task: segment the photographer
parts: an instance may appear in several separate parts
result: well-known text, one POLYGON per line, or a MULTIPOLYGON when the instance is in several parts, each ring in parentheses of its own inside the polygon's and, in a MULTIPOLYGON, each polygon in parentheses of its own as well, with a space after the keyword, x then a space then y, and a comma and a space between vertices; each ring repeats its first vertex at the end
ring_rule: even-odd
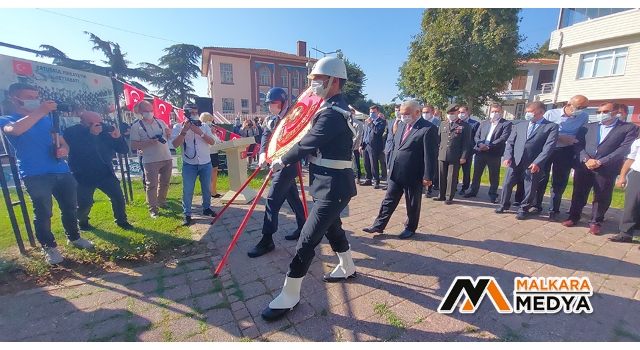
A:
POLYGON ((89 216, 93 203, 94 190, 99 189, 108 196, 112 204, 112 208, 116 224, 123 229, 132 229, 133 227, 127 220, 125 209, 125 201, 119 181, 114 172, 112 162, 115 152, 126 154, 129 150, 127 144, 117 128, 103 123, 103 118, 96 112, 87 111, 80 115, 80 123, 64 130, 64 136, 69 146, 69 166, 75 179, 78 183, 77 192, 77 200, 78 204, 77 215, 80 229, 84 231, 92 230, 93 226, 89 224, 89 216))
POLYGON ((142 162, 145 173, 146 189, 146 197, 149 208, 151 218, 157 218, 158 214, 158 207, 168 209, 166 205, 166 198, 168 191, 172 172, 173 162, 171 152, 167 141, 171 132, 167 125, 161 120, 154 117, 153 112, 153 106, 148 101, 141 101, 134 107, 134 111, 141 115, 141 119, 133 123, 130 130, 131 148, 141 150, 142 152, 142 162))
POLYGON ((92 242, 80 237, 76 215, 76 191, 77 183, 70 172, 69 166, 62 158, 68 155, 69 148, 65 141, 54 128, 56 115, 50 114, 58 109, 56 102, 48 100, 41 103, 37 87, 22 83, 16 83, 9 86, 9 97, 15 108, 15 113, 0 118, 0 127, 14 148, 20 176, 32 201, 34 213, 34 225, 38 241, 43 247, 46 261, 50 264, 59 264, 64 260, 58 251, 54 236, 51 230, 52 204, 52 194, 60 207, 62 223, 68 241, 81 249, 90 249, 94 246, 92 242))
POLYGON ((188 226, 192 223, 191 216, 191 207, 194 191, 196 177, 199 177, 201 184, 203 215, 215 217, 216 213, 210 208, 211 198, 212 165, 210 157, 210 150, 209 146, 215 144, 211 129, 200 121, 197 106, 191 102, 184 105, 184 111, 187 118, 182 124, 178 124, 173 128, 172 143, 174 147, 181 147, 183 164, 182 168, 183 186, 182 204, 183 206, 183 219, 181 225, 188 226))

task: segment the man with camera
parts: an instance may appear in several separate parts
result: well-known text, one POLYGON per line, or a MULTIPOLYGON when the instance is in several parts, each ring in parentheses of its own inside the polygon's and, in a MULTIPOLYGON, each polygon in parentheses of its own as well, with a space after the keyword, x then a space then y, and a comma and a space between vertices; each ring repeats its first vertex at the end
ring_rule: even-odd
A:
POLYGON ((132 124, 130 132, 131 148, 141 150, 142 152, 142 162, 145 173, 146 193, 147 204, 148 204, 151 218, 157 218, 158 214, 158 208, 169 209, 166 205, 166 198, 169 188, 173 163, 172 157, 167 140, 171 134, 171 129, 161 120, 154 117, 152 104, 143 100, 134 107, 134 111, 140 114, 142 118, 132 124))
POLYGON ((176 125, 173 129, 172 138, 172 143, 174 147, 181 147, 183 164, 182 168, 183 186, 182 202, 183 208, 183 219, 181 223, 184 227, 192 224, 191 215, 191 207, 194 191, 196 176, 200 178, 202 197, 203 215, 215 217, 216 213, 210 208, 211 200, 212 163, 211 163, 209 146, 216 144, 210 128, 202 123, 199 119, 198 107, 192 103, 186 103, 183 108, 187 119, 181 124, 176 125))
POLYGON ((77 200, 78 204, 77 215, 80 229, 84 231, 92 230, 93 226, 89 224, 89 216, 93 203, 94 190, 99 189, 108 196, 112 204, 112 208, 116 224, 123 229, 132 229, 133 227, 127 220, 125 209, 125 201, 119 181, 114 172, 112 162, 115 152, 123 154, 127 153, 129 149, 125 140, 121 135, 119 130, 113 126, 103 123, 103 118, 96 112, 86 111, 80 115, 81 123, 68 128, 64 132, 64 136, 69 146, 69 166, 75 179, 78 183, 77 192, 77 200))
POLYGON ((36 87, 22 83, 16 83, 9 86, 9 97, 15 108, 15 113, 0 118, 0 127, 7 136, 14 149, 18 163, 19 175, 24 184, 33 204, 36 237, 44 249, 46 261, 50 264, 59 264, 64 260, 57 249, 57 244, 51 229, 52 205, 52 194, 56 199, 60 208, 62 222, 68 242, 82 249, 90 249, 94 246, 92 242, 80 237, 76 214, 76 191, 77 183, 71 173, 68 165, 62 158, 68 155, 69 147, 60 135, 55 122, 58 105, 53 101, 41 101, 36 87))

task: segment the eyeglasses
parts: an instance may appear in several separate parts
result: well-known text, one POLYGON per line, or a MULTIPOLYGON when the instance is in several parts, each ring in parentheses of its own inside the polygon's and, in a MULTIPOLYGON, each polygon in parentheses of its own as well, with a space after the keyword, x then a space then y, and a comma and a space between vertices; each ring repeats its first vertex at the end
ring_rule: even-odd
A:
POLYGON ((589 107, 587 106, 572 106, 577 110, 583 110, 589 107))
POLYGON ((613 111, 609 110, 604 110, 600 111, 601 110, 597 111, 598 114, 605 113, 609 113, 613 111))

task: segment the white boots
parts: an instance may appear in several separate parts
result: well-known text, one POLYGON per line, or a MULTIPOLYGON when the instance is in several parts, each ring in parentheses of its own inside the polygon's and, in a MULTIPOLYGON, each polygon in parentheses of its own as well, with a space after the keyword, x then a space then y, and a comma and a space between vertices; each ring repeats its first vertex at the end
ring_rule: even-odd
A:
POLYGON ((300 294, 301 284, 304 277, 296 278, 286 277, 281 293, 269 304, 268 308, 263 311, 262 316, 265 320, 274 321, 281 318, 300 302, 300 294))
POLYGON ((336 253, 339 259, 339 263, 334 270, 330 273, 323 276, 324 282, 335 282, 342 281, 347 279, 356 277, 356 268, 351 256, 351 252, 350 249, 345 252, 340 253, 336 253))

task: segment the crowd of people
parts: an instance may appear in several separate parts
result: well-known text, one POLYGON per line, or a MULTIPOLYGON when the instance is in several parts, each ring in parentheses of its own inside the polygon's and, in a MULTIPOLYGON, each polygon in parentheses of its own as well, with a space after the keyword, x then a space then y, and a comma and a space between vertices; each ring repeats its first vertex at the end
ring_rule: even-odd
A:
MULTIPOLYGON (((472 119, 469 107, 452 104, 442 111, 409 99, 395 106, 394 118, 387 120, 378 106, 371 106, 368 120, 359 123, 341 93, 347 78, 345 62, 335 57, 324 57, 315 64, 309 76, 313 93, 325 101, 313 118, 310 130, 280 158, 266 159, 266 148, 276 126, 289 110, 287 92, 277 87, 269 90, 266 100, 271 114, 264 120, 235 120, 234 133, 255 139, 255 144, 248 151, 248 163, 271 169, 273 178, 266 202, 261 240, 246 254, 254 259, 275 250, 273 236, 278 230, 278 214, 285 199, 295 213, 298 228, 284 238, 297 241, 296 253, 290 264, 282 290, 261 314, 264 319, 271 321, 281 318, 299 303, 301 286, 314 257, 316 247, 326 236, 339 261, 335 269, 322 277, 325 282, 339 282, 356 277, 356 269, 340 215, 356 194, 356 184, 386 191, 377 216, 371 226, 362 229, 368 233, 383 232, 404 194, 408 218, 398 238, 406 240, 417 233, 424 197, 452 206, 456 197, 473 198, 478 196, 483 172, 488 168, 489 175, 488 200, 497 205, 496 215, 514 209, 517 220, 525 220, 534 212, 543 213, 543 198, 550 180, 551 196, 548 211, 548 220, 559 221, 561 201, 573 169, 573 190, 569 215, 561 224, 568 227, 577 225, 592 190, 593 196, 589 233, 600 236, 600 226, 611 203, 614 186, 626 188, 624 208, 618 234, 608 239, 615 242, 630 242, 640 225, 640 173, 638 127, 625 121, 629 110, 623 105, 606 101, 598 106, 597 121, 591 124, 585 110, 590 103, 585 96, 575 95, 565 106, 547 111, 541 102, 529 103, 522 122, 506 121, 501 104, 491 104, 489 119, 481 121, 472 119), (309 192, 314 202, 306 218, 296 182, 298 164, 305 159, 309 164, 309 192), (501 165, 507 169, 502 182, 502 192, 498 193, 501 165), (512 201, 513 187, 518 188, 512 201), (364 168, 363 181, 360 157, 364 168)), ((153 105, 145 100, 137 103, 133 110, 140 118, 124 129, 129 135, 130 147, 120 128, 108 128, 99 112, 86 107, 79 113, 80 123, 66 129, 62 135, 51 134, 53 123, 50 113, 57 106, 43 90, 18 82, 9 87, 9 98, 16 111, 0 118, 0 127, 16 151, 20 176, 33 203, 36 237, 44 249, 47 262, 57 264, 63 261, 51 230, 52 195, 58 203, 68 243, 89 250, 95 245, 79 235, 93 229, 89 217, 96 188, 105 193, 111 200, 115 223, 126 231, 134 228, 128 221, 122 192, 111 164, 114 153, 127 153, 131 148, 140 151, 144 170, 146 198, 150 217, 157 218, 165 210, 173 165, 170 145, 182 151, 182 226, 192 224, 194 188, 199 178, 202 194, 201 215, 216 217, 210 198, 217 198, 216 181, 219 158, 209 147, 221 143, 211 113, 200 113, 196 104, 188 103, 182 108, 189 118, 171 127, 153 115, 153 105)))

